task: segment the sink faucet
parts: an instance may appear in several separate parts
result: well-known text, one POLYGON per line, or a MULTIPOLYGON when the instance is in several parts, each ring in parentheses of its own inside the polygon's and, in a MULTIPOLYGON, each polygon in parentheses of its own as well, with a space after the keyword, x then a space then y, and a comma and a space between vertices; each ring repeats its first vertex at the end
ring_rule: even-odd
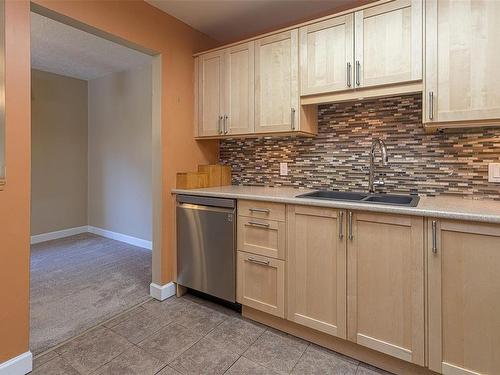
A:
POLYGON ((370 159, 369 182, 369 193, 375 193, 374 186, 380 186, 384 185, 384 182, 380 180, 374 181, 374 162, 375 156, 376 146, 379 146, 382 154, 382 161, 384 166, 386 166, 388 162, 387 152, 385 143, 381 140, 377 138, 374 138, 371 145, 370 155, 370 159))

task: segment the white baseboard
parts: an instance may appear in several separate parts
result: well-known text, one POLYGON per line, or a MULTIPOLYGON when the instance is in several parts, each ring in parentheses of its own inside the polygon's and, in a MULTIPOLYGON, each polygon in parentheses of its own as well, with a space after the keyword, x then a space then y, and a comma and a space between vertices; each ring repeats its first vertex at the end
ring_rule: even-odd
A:
POLYGON ((31 244, 35 244, 51 240, 62 238, 79 234, 88 232, 88 226, 80 226, 82 227, 77 227, 46 233, 31 236, 31 244))
POLYGON ((33 360, 32 353, 29 351, 0 364, 0 375, 23 375, 27 374, 32 371, 32 364, 33 360))
POLYGON ((88 232, 108 238, 130 244, 136 246, 152 250, 152 241, 149 241, 142 239, 119 233, 92 226, 88 226, 88 232))
POLYGON ((58 239, 88 232, 108 238, 119 241, 150 250, 152 250, 152 241, 149 241, 119 233, 92 226, 81 226, 48 233, 31 236, 31 244, 35 244, 51 240, 58 239))
POLYGON ((150 296, 160 301, 162 301, 176 294, 176 288, 174 283, 172 282, 171 282, 167 284, 162 286, 161 286, 157 284, 153 283, 150 284, 150 296))

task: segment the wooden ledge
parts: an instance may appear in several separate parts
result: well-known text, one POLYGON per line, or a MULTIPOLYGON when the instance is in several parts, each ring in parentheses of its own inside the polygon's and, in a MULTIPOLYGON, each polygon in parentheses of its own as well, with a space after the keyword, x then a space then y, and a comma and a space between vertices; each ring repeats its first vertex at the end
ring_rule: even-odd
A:
POLYGON ((4 190, 4 185, 5 187, 6 182, 4 178, 0 178, 0 191, 4 190))

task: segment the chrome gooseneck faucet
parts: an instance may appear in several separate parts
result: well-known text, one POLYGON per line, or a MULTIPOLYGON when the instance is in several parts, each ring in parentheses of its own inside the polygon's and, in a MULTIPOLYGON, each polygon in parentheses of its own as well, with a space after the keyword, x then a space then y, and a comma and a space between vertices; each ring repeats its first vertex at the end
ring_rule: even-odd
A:
POLYGON ((374 186, 383 186, 384 182, 381 180, 374 181, 374 165, 376 146, 379 146, 382 156, 382 162, 385 167, 388 163, 388 158, 387 151, 385 143, 381 140, 377 138, 374 138, 371 145, 370 155, 370 159, 369 182, 369 193, 375 193, 374 186))

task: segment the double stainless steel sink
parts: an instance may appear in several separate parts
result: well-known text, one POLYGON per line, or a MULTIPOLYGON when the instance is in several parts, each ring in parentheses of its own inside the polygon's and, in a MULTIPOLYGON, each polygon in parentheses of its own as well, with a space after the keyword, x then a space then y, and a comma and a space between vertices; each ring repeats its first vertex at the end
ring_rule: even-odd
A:
POLYGON ((353 192, 331 191, 326 190, 324 191, 316 191, 304 194, 298 195, 297 198, 306 198, 339 201, 349 201, 363 203, 378 204, 402 206, 412 207, 416 207, 419 201, 419 197, 412 195, 379 194, 353 192))

